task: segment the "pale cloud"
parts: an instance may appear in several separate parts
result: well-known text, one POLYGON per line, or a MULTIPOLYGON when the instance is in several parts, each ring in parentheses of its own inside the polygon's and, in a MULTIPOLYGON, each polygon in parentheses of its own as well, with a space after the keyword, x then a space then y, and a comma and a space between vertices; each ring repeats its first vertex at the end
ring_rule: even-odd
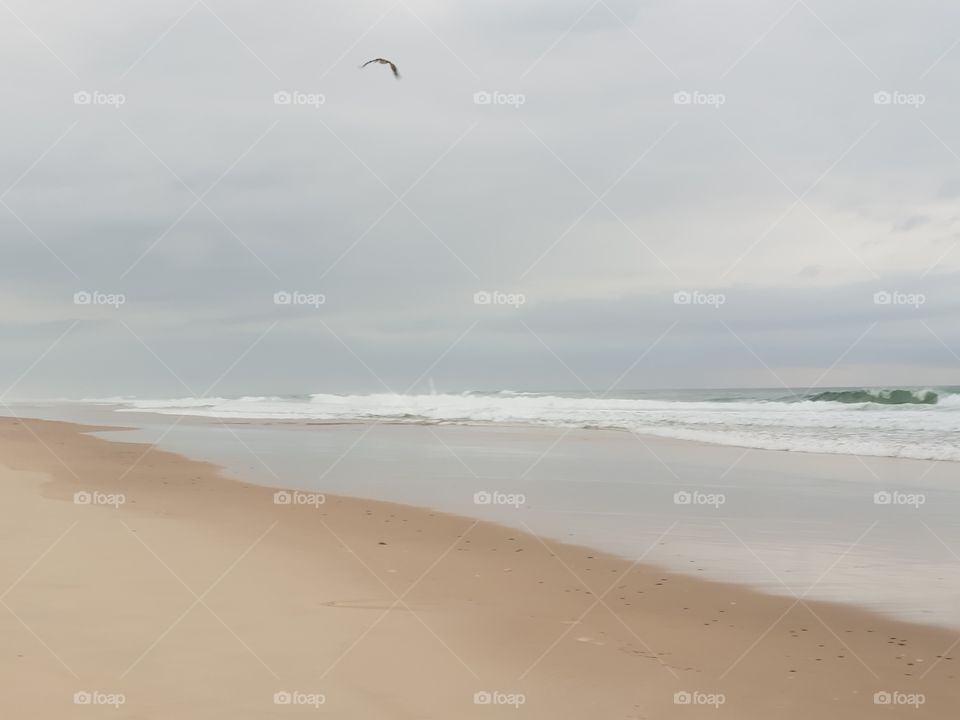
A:
POLYGON ((3 356, 0 377, 11 383, 76 320, 78 325, 21 382, 18 395, 181 393, 164 364, 193 386, 211 382, 256 342, 223 385, 236 393, 382 389, 354 353, 392 385, 404 387, 469 331, 432 372, 447 387, 576 387, 580 378, 603 388, 676 322, 627 385, 777 384, 764 364, 794 379, 822 373, 875 321, 879 325, 834 374, 844 378, 921 384, 955 369, 960 337, 949 319, 960 303, 954 198, 960 174, 960 107, 952 93, 960 51, 949 52, 956 12, 930 0, 878 14, 871 4, 779 3, 599 3, 488 3, 461 8, 444 3, 361 2, 335 8, 249 3, 102 3, 90 8, 16 1, 2 31, 10 59, 0 73, 8 113, 0 149, 5 169, 0 206, 3 356), (730 301, 709 314, 671 302, 679 289, 726 295, 730 301), (911 312, 874 305, 874 291, 924 293, 930 301, 911 312), (124 294, 128 302, 116 310, 76 307, 72 296, 82 290, 124 294), (524 293, 529 301, 519 309, 475 306, 472 297, 480 290, 524 293), (322 308, 277 307, 274 292, 324 293, 322 308), (398 61, 404 80, 358 64, 380 54, 398 61), (73 103, 76 91, 124 97, 120 105, 73 103), (274 104, 281 90, 324 102, 274 104), (514 102, 474 104, 476 92, 500 93, 514 102))

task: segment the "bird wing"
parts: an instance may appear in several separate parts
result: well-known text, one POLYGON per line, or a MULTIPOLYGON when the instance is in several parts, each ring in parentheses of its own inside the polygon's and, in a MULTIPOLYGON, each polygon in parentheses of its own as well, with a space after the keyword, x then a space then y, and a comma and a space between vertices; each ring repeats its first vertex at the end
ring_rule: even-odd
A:
POLYGON ((395 77, 399 80, 400 75, 396 66, 393 62, 383 58, 376 58, 366 62, 360 66, 361 69, 373 63, 385 64, 389 65, 395 77))

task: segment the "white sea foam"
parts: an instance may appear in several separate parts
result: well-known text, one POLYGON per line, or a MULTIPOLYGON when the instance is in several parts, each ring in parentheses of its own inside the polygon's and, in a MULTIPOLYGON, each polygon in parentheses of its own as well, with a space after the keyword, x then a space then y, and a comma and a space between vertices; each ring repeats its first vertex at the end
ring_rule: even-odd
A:
POLYGON ((298 398, 261 397, 154 400, 123 400, 120 410, 229 419, 298 420, 373 420, 393 422, 458 423, 523 423, 566 427, 613 428, 651 435, 754 448, 960 461, 960 394, 941 394, 936 404, 834 401, 741 399, 720 401, 629 398, 574 397, 531 393, 502 392, 416 395, 387 394, 351 395, 320 394, 298 398))

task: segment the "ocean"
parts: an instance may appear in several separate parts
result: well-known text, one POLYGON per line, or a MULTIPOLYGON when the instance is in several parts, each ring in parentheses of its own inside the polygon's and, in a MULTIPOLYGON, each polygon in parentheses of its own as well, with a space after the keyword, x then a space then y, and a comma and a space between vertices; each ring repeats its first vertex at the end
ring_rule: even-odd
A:
POLYGON ((527 424, 569 428, 603 428, 745 448, 937 460, 960 462, 960 386, 948 387, 837 388, 809 390, 758 389, 621 391, 610 393, 571 392, 475 391, 412 395, 390 394, 327 394, 167 399, 127 398, 90 399, 85 402, 115 405, 120 412, 143 412, 238 420, 309 421, 384 421, 392 423, 457 424, 527 424))

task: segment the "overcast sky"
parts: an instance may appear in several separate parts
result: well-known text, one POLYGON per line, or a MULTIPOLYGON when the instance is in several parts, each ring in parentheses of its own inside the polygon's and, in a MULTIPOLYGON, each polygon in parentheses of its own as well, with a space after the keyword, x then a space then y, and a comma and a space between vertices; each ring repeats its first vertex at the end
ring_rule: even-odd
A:
POLYGON ((0 9, 4 108, 0 189, 0 397, 170 396, 424 390, 541 389, 896 384, 960 384, 960 91, 960 6, 940 0, 756 1, 611 0, 267 2, 203 0, 7 1, 0 9), (400 81, 383 65, 357 66, 380 55, 399 64, 400 81))

